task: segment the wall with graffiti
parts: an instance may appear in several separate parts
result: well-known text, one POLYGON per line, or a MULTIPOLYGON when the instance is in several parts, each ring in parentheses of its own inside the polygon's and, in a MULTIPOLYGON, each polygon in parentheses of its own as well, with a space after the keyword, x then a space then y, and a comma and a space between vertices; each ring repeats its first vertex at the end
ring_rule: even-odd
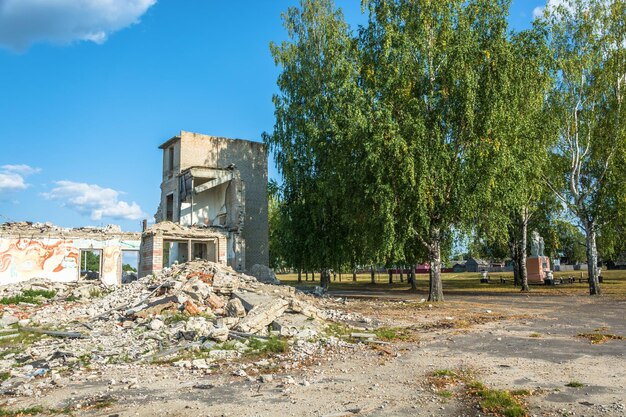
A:
POLYGON ((108 285, 118 285, 121 279, 122 269, 122 250, 139 250, 140 241, 116 239, 99 240, 93 239, 72 239, 50 238, 32 239, 0 238, 0 285, 18 282, 34 278, 45 278, 56 281, 65 282, 78 281, 80 272, 80 250, 102 250, 102 259, 101 280, 108 285))

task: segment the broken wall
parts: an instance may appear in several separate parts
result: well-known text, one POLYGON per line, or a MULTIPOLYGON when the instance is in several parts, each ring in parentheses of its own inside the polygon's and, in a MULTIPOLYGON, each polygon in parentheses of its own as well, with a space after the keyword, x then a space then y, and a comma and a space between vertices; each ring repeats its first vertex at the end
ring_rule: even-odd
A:
POLYGON ((0 285, 10 284, 35 278, 44 278, 61 282, 77 281, 80 277, 80 250, 102 250, 101 265, 101 280, 108 285, 116 285, 121 284, 122 250, 140 250, 140 238, 134 239, 111 238, 105 239, 100 239, 81 237, 32 237, 28 238, 3 236, 0 239, 0 285))

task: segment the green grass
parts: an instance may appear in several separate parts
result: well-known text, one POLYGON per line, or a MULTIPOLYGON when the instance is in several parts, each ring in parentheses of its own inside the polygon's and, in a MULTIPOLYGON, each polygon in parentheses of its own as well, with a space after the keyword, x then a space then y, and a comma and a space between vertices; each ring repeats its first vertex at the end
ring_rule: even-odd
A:
POLYGON ((389 341, 393 341, 398 340, 405 341, 410 339, 411 337, 410 333, 407 329, 403 328, 395 327, 382 327, 374 330, 373 332, 379 339, 389 341))
POLYGON ((438 395, 444 398, 451 398, 453 395, 454 394, 450 391, 448 390, 444 390, 439 392, 438 391, 438 395))
POLYGON ((52 298, 56 295, 56 291, 38 290, 24 290, 19 294, 12 296, 0 298, 0 304, 5 305, 13 305, 21 303, 36 304, 41 304, 42 299, 48 299, 52 298))
POLYGON ((10 378, 11 374, 10 372, 0 372, 0 382, 3 381, 4 381, 10 378))
POLYGON ((40 406, 35 406, 26 408, 11 410, 0 406, 0 417, 15 417, 35 415, 40 414, 44 412, 44 408, 40 406))
POLYGON ((286 340, 273 336, 266 340, 263 340, 255 338, 251 338, 249 342, 249 346, 253 353, 264 355, 264 354, 277 353, 283 353, 288 352, 289 346, 286 340))
POLYGON ((78 297, 74 295, 71 295, 67 297, 66 296, 65 301, 70 302, 74 302, 79 300, 79 297, 78 297))
POLYGON ((89 292, 90 299, 91 298, 99 298, 103 296, 104 294, 100 289, 96 288, 92 288, 89 292))
POLYGON ((456 379, 459 377, 457 373, 453 371, 446 369, 438 369, 440 370, 436 370, 431 373, 431 376, 437 378, 449 378, 456 379))
MULTIPOLYGON (((513 272, 489 273, 492 284, 480 284, 480 273, 466 273, 442 273, 444 292, 461 294, 466 293, 520 293, 520 288, 512 285, 513 277, 513 272), (507 280, 506 284, 499 283, 501 278, 507 280)), ((410 287, 404 276, 404 283, 399 283, 399 275, 394 275, 394 284, 388 284, 388 275, 384 273, 376 274, 376 284, 371 283, 370 273, 357 274, 357 281, 353 283, 351 274, 344 274, 341 282, 331 280, 330 290, 345 291, 353 290, 364 291, 407 291, 410 287)), ((586 271, 566 271, 564 272, 554 272, 555 278, 576 277, 576 282, 572 284, 552 286, 536 285, 531 285, 531 294, 578 295, 587 295, 589 290, 586 280, 586 271), (582 272, 583 283, 578 282, 582 272)), ((608 270, 602 272, 604 282, 600 284, 604 295, 623 298, 626 293, 626 270, 608 270)), ((278 278, 285 284, 295 286, 299 288, 310 288, 319 285, 319 275, 316 273, 316 281, 304 281, 304 274, 301 283, 297 283, 297 274, 292 273, 288 274, 279 274, 278 278)), ((416 274, 418 293, 428 293, 428 274, 416 274)))
POLYGON ((578 381, 570 381, 570 382, 565 385, 565 386, 575 388, 581 388, 585 386, 584 384, 578 381))
POLYGON ((527 416, 527 412, 525 408, 511 392, 507 391, 490 389, 480 382, 475 381, 474 383, 468 384, 469 394, 477 398, 479 406, 483 411, 507 417, 522 417, 527 416))
POLYGON ((536 332, 534 332, 530 334, 529 337, 534 338, 540 338, 541 336, 541 334, 536 332))

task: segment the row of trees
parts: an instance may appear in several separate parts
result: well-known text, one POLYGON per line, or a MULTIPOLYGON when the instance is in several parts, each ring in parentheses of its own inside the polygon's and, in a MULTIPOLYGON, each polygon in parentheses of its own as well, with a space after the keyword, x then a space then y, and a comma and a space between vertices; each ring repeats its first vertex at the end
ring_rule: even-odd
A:
POLYGON ((597 240, 602 237, 606 246, 618 250, 620 225, 624 224, 626 196, 626 117, 623 103, 626 84, 626 53, 625 2, 618 0, 567 0, 557 7, 548 7, 530 30, 515 32, 508 28, 509 0, 362 0, 368 23, 353 32, 331 0, 301 0, 300 8, 290 8, 283 16, 289 40, 270 48, 281 71, 278 81, 280 93, 274 96, 276 122, 273 132, 264 135, 284 180, 274 187, 271 251, 295 269, 319 269, 326 278, 328 270, 371 264, 412 264, 426 260, 430 263, 430 301, 443 301, 440 267, 455 234, 468 233, 493 246, 505 244, 516 265, 516 274, 524 291, 528 289, 525 267, 528 230, 533 221, 551 221, 560 216, 571 220, 585 232, 591 294, 599 294, 597 263, 597 240))

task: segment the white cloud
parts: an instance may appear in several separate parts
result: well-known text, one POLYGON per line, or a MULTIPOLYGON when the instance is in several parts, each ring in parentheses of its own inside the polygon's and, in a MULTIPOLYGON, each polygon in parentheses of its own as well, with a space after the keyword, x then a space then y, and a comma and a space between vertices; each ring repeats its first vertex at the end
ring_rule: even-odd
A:
POLYGON ((15 50, 24 50, 34 43, 41 42, 48 42, 58 44, 66 44, 76 41, 90 41, 100 44, 106 41, 109 34, 138 22, 140 17, 158 0, 0 0, 0 45, 15 50))
POLYGON ((561 5, 566 3, 566 0, 547 0, 546 5, 546 6, 539 6, 534 8, 533 13, 533 17, 536 18, 543 16, 544 11, 546 7, 549 9, 554 8, 556 8, 561 5))
POLYGON ((57 186, 47 193, 42 194, 46 199, 64 201, 64 205, 68 206, 82 214, 88 214, 92 220, 99 220, 105 217, 113 219, 138 220, 146 216, 137 203, 133 202, 129 203, 124 201, 119 201, 120 192, 109 188, 104 188, 94 184, 79 183, 70 181, 56 181, 57 186))
POLYGON ((6 172, 0 172, 0 192, 4 192, 20 190, 26 189, 28 186, 25 182, 24 178, 18 174, 6 172))
POLYGON ((41 171, 41 169, 28 166, 28 165, 21 164, 19 165, 6 165, 0 166, 0 192, 6 192, 23 190, 29 187, 29 184, 27 184, 24 177, 41 171))
POLYGON ((0 167, 4 171, 21 174, 22 175, 29 175, 41 172, 41 168, 35 168, 28 165, 22 164, 17 164, 15 165, 4 165, 0 167))

